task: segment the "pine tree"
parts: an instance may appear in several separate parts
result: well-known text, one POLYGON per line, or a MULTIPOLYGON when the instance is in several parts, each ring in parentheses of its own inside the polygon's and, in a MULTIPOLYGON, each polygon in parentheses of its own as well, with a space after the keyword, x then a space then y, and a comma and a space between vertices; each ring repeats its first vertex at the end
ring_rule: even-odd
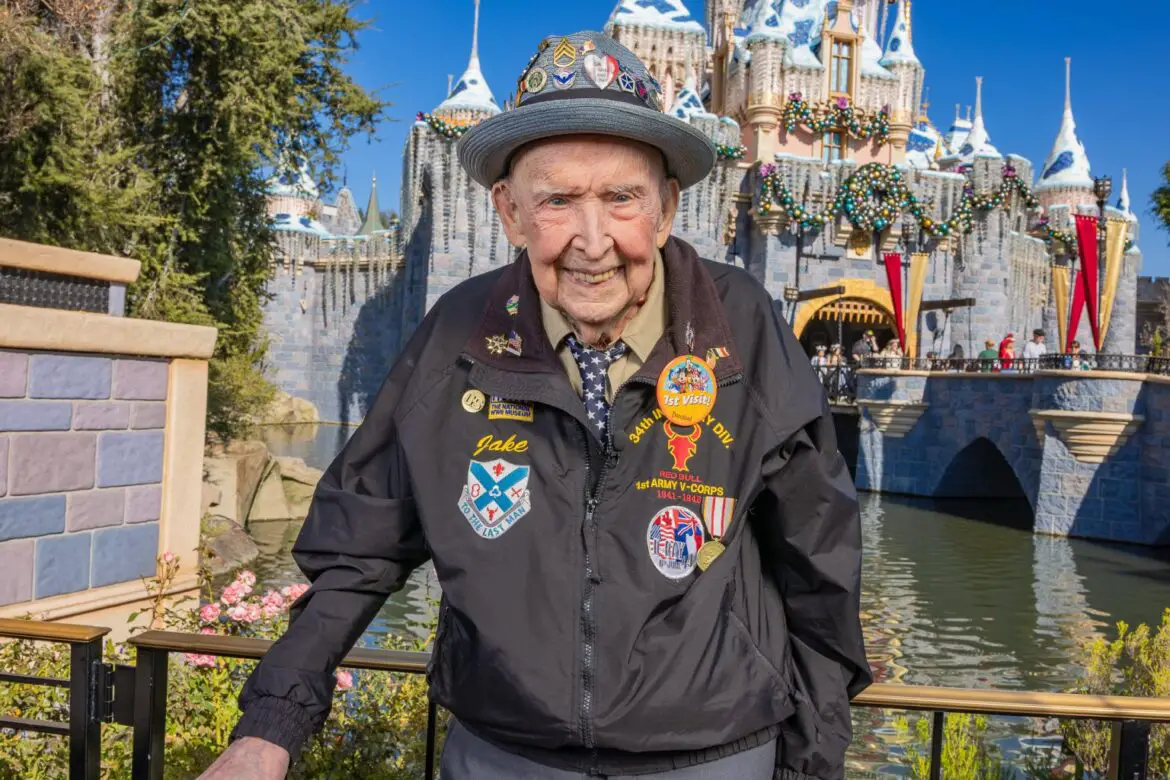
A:
POLYGON ((0 233, 16 238, 130 256, 143 262, 141 277, 129 293, 133 316, 216 325, 220 333, 210 371, 209 430, 225 436, 236 435, 272 392, 262 375, 265 349, 261 308, 274 247, 265 209, 265 173, 282 160, 304 160, 325 189, 330 188, 339 156, 353 134, 370 133, 387 105, 364 90, 342 71, 365 24, 356 18, 352 0, 140 0, 132 5, 116 0, 6 0, 0 4, 0 79, 14 88, 0 90, 0 233))

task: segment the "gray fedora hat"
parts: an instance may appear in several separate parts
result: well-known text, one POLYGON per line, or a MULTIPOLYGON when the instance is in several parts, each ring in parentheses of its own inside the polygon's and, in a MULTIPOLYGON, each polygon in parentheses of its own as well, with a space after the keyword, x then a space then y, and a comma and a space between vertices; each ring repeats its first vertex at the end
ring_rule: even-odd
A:
POLYGON ((566 36, 546 37, 519 80, 515 108, 478 123, 464 134, 456 147, 461 164, 473 179, 487 188, 506 175, 511 158, 518 148, 531 142, 552 137, 579 134, 610 135, 639 141, 659 149, 665 157, 667 171, 684 189, 706 178, 716 162, 715 146, 703 133, 681 120, 662 113, 660 88, 641 61, 629 50, 601 32, 583 31, 566 36))

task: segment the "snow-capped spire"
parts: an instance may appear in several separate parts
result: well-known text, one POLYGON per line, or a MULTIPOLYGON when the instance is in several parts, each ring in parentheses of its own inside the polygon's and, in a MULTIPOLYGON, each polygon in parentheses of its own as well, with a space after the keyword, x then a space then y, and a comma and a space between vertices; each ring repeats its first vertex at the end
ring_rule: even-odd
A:
POLYGON ((689 75, 683 87, 678 94, 668 113, 677 118, 686 120, 693 116, 712 117, 713 115, 706 111, 699 95, 694 75, 689 75))
POLYGON ((983 77, 976 77, 977 89, 975 107, 975 114, 970 130, 956 155, 952 155, 952 159, 956 159, 963 163, 971 163, 976 158, 1001 158, 1002 156, 992 144, 984 122, 982 107, 982 87, 983 77))
POLYGON ((956 110, 955 117, 952 124, 943 138, 943 140, 949 152, 955 152, 965 144, 971 128, 971 122, 962 116, 962 107, 960 103, 955 105, 956 110))
POLYGON ((1127 169, 1123 169, 1123 174, 1119 200, 1117 205, 1119 210, 1123 212, 1126 216, 1132 220, 1136 220, 1131 211, 1131 203, 1128 189, 1127 174, 1127 169))
POLYGON ((450 116, 460 112, 480 113, 492 116, 501 112, 482 73, 478 53, 478 36, 479 0, 475 0, 475 6, 472 43, 468 66, 461 77, 449 91, 447 98, 435 109, 433 113, 450 116))
POLYGON ((1076 126, 1071 104, 1071 58, 1066 57, 1065 100, 1061 126, 1051 151, 1043 167, 1037 190, 1073 187, 1089 189, 1093 186, 1089 161, 1083 145, 1076 135, 1076 126))
POLYGON ((882 64, 886 65, 892 63, 919 63, 913 47, 911 34, 909 0, 897 0, 894 27, 886 43, 882 64))
POLYGON ((705 34, 705 28, 691 14, 681 0, 619 0, 605 25, 605 32, 611 35, 613 26, 638 26, 705 34))

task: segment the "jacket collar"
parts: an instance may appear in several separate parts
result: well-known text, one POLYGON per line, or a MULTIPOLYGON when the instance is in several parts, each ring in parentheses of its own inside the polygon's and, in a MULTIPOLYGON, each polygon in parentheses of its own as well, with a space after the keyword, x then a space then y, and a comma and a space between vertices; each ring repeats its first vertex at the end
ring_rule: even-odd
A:
MULTIPOLYGON (((692 247, 672 235, 663 248, 668 322, 667 329, 637 376, 655 381, 663 368, 673 358, 690 352, 703 359, 710 350, 722 348, 729 354, 718 360, 714 369, 717 379, 723 380, 740 373, 742 369, 715 283, 692 247), (693 333, 693 350, 687 350, 688 323, 693 333)), ((538 293, 533 282, 531 267, 527 252, 522 252, 515 262, 506 267, 492 289, 480 320, 464 348, 465 354, 484 366, 506 372, 527 373, 564 373, 543 327, 538 293), (489 337, 508 338, 513 331, 521 338, 521 354, 492 354, 487 347, 489 337), (508 314, 506 303, 513 296, 519 296, 516 316, 508 314)))

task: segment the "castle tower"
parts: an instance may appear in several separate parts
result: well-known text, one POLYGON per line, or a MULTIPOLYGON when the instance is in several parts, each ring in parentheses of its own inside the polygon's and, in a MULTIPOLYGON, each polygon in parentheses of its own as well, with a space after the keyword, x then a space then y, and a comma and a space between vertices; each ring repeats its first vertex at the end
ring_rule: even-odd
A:
MULTIPOLYGON (((748 123, 746 137, 749 159, 771 162, 778 148, 777 132, 783 105, 783 61, 786 45, 785 33, 781 28, 780 16, 771 0, 756 0, 749 18, 749 31, 744 40, 750 59, 747 84, 746 114, 748 123)), ((811 100, 815 95, 807 95, 811 100)))
POLYGON ((964 145, 972 127, 970 116, 970 109, 969 105, 966 118, 961 115, 961 104, 956 104, 955 118, 943 138, 944 144, 947 149, 947 154, 955 153, 964 145))
POLYGON ((365 218, 357 234, 364 236, 371 236, 386 229, 382 222, 377 197, 376 180, 376 176, 372 176, 371 188, 366 210, 365 218))
POLYGON ((941 159, 940 163, 947 167, 969 166, 973 164, 976 159, 1002 159, 1002 155, 992 143, 984 121, 982 107, 982 77, 976 77, 977 92, 976 93, 975 116, 970 129, 957 151, 941 159))
POLYGON ((1043 166, 1036 193, 1046 212, 1054 206, 1068 206, 1073 214, 1078 205, 1094 206, 1093 182, 1086 152, 1076 133, 1076 125, 1071 106, 1071 58, 1065 58, 1065 101, 1061 124, 1052 148, 1043 166))
POLYGON ((938 169, 938 162, 947 152, 943 138, 930 120, 928 115, 929 103, 923 102, 917 120, 908 138, 907 145, 906 162, 911 166, 920 170, 938 169))
POLYGON ((482 73, 478 53, 479 0, 475 0, 472 47, 467 68, 459 79, 451 89, 446 99, 433 110, 432 114, 451 124, 471 124, 500 113, 500 109, 482 73))
POLYGON ((920 100, 924 70, 914 50, 911 33, 910 6, 909 0, 898 0, 895 12, 895 22, 894 27, 886 43, 886 47, 880 64, 894 74, 898 82, 896 101, 891 104, 892 121, 911 121, 917 112, 920 100))
POLYGON ((706 32, 702 24, 693 17, 681 0, 619 0, 604 27, 605 32, 635 53, 662 87, 663 107, 672 105, 678 88, 692 78, 699 84, 707 69, 706 54, 706 32))

